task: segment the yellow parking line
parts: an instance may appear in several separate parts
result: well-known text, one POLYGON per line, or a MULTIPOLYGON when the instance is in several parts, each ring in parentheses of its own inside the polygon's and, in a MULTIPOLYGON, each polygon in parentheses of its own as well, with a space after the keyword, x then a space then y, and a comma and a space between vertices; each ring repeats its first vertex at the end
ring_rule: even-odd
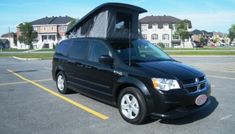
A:
MULTIPOLYGON (((0 86, 12 85, 21 84, 29 83, 25 81, 20 81, 18 82, 14 82, 4 83, 0 83, 0 86)), ((42 79, 38 80, 34 80, 32 81, 39 82, 50 81, 53 79, 42 79)))
POLYGON ((39 84, 34 81, 28 79, 20 75, 9 69, 6 70, 9 72, 10 72, 19 78, 38 87, 47 92, 65 101, 83 110, 103 120, 105 120, 109 118, 109 117, 92 109, 75 101, 60 94, 51 90, 52 89, 47 88, 42 85, 39 84))
POLYGON ((214 75, 207 75, 207 77, 211 77, 215 78, 226 79, 235 80, 235 78, 231 77, 220 76, 214 75))

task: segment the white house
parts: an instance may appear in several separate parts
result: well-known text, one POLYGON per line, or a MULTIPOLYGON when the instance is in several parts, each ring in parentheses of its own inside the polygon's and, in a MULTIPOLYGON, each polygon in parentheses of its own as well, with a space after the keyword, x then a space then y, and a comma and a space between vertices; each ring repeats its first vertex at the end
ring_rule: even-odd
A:
POLYGON ((16 39, 16 34, 13 32, 8 32, 10 33, 3 34, 0 38, 1 39, 3 39, 8 40, 9 44, 9 48, 17 48, 16 39))
MULTIPOLYGON (((59 16, 60 17, 56 17, 52 16, 54 17, 45 17, 31 22, 32 25, 34 29, 37 33, 37 38, 33 43, 34 50, 35 49, 48 48, 52 49, 54 45, 55 45, 60 41, 66 38, 65 33, 67 29, 68 25, 73 19, 73 18, 67 16, 63 17, 59 16)), ((29 46, 19 42, 18 40, 17 45, 19 49, 25 49, 29 48, 29 46)), ((20 31, 18 27, 17 28, 17 39, 20 35, 20 31)))
MULTIPOLYGON (((191 48, 193 47, 190 38, 186 40, 182 43, 179 37, 174 35, 175 31, 176 31, 175 26, 176 22, 183 21, 179 19, 171 16, 167 16, 165 15, 163 16, 147 16, 139 20, 141 28, 141 31, 142 37, 150 41, 150 42, 155 44, 162 43, 168 48, 174 48, 172 47, 179 48, 191 48)), ((188 31, 191 31, 191 21, 187 20, 184 20, 188 25, 188 31)))

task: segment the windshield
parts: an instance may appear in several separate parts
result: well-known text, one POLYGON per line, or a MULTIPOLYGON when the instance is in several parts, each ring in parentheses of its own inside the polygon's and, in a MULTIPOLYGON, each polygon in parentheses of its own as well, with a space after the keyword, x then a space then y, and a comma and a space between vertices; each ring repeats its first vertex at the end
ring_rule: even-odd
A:
POLYGON ((128 62, 129 60, 132 62, 143 62, 156 61, 173 60, 169 56, 156 46, 145 40, 141 40, 139 39, 131 42, 129 46, 129 44, 128 41, 120 41, 112 42, 111 44, 112 46, 116 51, 119 56, 124 62, 128 62))

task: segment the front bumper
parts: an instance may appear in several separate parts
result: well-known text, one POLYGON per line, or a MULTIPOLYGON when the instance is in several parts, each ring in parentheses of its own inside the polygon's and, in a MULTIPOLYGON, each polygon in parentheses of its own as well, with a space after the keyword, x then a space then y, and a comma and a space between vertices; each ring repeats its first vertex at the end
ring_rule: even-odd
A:
POLYGON ((201 106, 193 106, 181 107, 168 112, 162 114, 158 113, 151 113, 151 117, 154 118, 158 118, 173 119, 180 118, 194 113, 202 110, 209 106, 211 104, 211 100, 210 97, 208 97, 207 102, 201 106))
POLYGON ((153 106, 151 110, 150 114, 153 118, 157 117, 158 118, 173 118, 171 119, 183 117, 189 114, 191 114, 201 110, 205 108, 211 104, 210 96, 211 90, 210 84, 206 84, 208 85, 203 89, 202 90, 190 93, 183 89, 181 90, 169 92, 165 93, 157 91, 153 94, 155 94, 155 96, 153 96, 154 100, 153 106), (201 106, 197 106, 195 103, 196 98, 200 95, 201 95, 204 94, 208 97, 206 102, 202 105, 201 106))

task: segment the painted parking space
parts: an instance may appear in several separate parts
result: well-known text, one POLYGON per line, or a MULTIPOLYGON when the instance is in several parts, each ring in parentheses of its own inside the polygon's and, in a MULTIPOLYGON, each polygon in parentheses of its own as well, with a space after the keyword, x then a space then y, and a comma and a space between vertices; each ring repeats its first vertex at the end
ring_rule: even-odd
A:
POLYGON ((9 69, 6 70, 11 73, 12 73, 12 74, 26 82, 27 82, 45 91, 63 100, 64 101, 65 101, 89 113, 103 120, 107 120, 109 118, 108 116, 94 110, 86 106, 64 96, 42 85, 37 83, 37 82, 31 80, 9 69))

